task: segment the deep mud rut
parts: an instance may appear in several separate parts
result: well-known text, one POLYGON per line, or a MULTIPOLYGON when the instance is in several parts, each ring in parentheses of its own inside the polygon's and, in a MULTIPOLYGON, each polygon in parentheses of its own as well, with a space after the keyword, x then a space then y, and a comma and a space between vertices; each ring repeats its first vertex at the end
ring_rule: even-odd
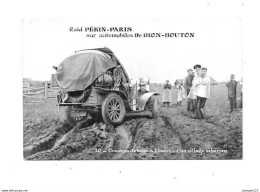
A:
POLYGON ((241 123, 242 115, 238 114, 214 117, 210 117, 204 121, 190 118, 189 114, 184 112, 175 113, 172 108, 161 108, 159 117, 152 119, 142 117, 129 119, 121 125, 117 127, 108 126, 102 123, 96 123, 89 125, 85 122, 79 123, 76 127, 71 127, 65 122, 57 120, 42 121, 36 122, 24 121, 24 158, 27 160, 66 160, 97 159, 101 160, 110 159, 189 159, 231 159, 242 158, 242 127, 241 123), (218 149, 220 152, 213 151, 218 149), (211 151, 205 152, 206 149, 211 151))

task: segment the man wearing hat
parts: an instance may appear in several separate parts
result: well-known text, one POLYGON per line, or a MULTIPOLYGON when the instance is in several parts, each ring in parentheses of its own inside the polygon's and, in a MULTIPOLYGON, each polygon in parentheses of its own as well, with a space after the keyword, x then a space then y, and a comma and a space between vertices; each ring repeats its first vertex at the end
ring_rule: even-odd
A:
MULTIPOLYGON (((193 70, 191 69, 189 69, 187 70, 188 76, 185 78, 183 87, 185 88, 187 96, 189 95, 190 90, 192 86, 192 81, 194 77, 193 72, 193 70)), ((192 108, 192 101, 189 97, 187 100, 187 110, 189 113, 192 108)))
POLYGON ((236 97, 237 93, 236 94, 237 90, 236 92, 237 86, 237 81, 236 83, 234 74, 231 74, 230 79, 230 81, 226 83, 226 85, 228 88, 228 96, 230 103, 230 112, 233 112, 233 109, 236 109, 237 107, 236 97))
POLYGON ((190 90, 190 92, 188 96, 188 98, 190 98, 193 105, 191 111, 195 113, 196 117, 197 115, 197 108, 196 110, 197 104, 197 98, 195 94, 196 94, 196 89, 198 88, 194 86, 196 83, 200 78, 201 69, 201 65, 197 64, 193 67, 195 71, 195 75, 192 81, 192 86, 190 90))

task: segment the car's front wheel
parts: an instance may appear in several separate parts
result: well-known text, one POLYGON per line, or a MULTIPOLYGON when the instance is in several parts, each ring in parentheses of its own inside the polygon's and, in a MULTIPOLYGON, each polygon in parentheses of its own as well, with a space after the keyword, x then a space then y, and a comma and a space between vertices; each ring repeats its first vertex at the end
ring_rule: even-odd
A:
POLYGON ((158 103, 159 103, 158 99, 153 96, 148 100, 148 101, 146 105, 145 111, 146 110, 147 110, 151 112, 151 118, 157 118, 158 114, 158 103))
POLYGON ((151 109, 152 113, 152 118, 157 118, 158 114, 158 100, 155 98, 153 98, 152 101, 152 111, 151 109))
POLYGON ((101 108, 102 117, 105 123, 111 125, 117 125, 121 124, 124 120, 126 113, 126 111, 124 103, 121 97, 118 95, 114 93, 110 93, 104 100, 102 103, 102 110, 101 108))

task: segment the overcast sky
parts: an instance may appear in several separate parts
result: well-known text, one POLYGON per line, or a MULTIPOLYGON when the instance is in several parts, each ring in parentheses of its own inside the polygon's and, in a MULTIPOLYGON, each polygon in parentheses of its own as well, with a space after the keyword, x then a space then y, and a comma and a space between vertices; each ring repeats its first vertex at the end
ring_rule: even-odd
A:
POLYGON ((235 74, 237 80, 241 80, 242 74, 243 55, 242 48, 242 23, 240 19, 205 19, 201 20, 183 19, 179 19, 173 20, 90 20, 25 20, 23 23, 23 77, 31 78, 35 80, 50 80, 51 74, 55 72, 52 68, 53 65, 58 65, 67 57, 74 54, 75 50, 90 48, 109 47, 114 52, 126 69, 130 77, 135 79, 140 76, 146 79, 150 77, 151 82, 163 83, 168 78, 172 83, 177 79, 183 79, 187 74, 187 69, 192 67, 196 64, 200 64, 208 68, 208 74, 218 81, 228 80, 231 73, 235 74), (190 32, 195 33, 195 38, 92 38, 86 37, 86 32, 69 32, 69 27, 132 27, 130 34, 137 33, 175 33, 190 32))

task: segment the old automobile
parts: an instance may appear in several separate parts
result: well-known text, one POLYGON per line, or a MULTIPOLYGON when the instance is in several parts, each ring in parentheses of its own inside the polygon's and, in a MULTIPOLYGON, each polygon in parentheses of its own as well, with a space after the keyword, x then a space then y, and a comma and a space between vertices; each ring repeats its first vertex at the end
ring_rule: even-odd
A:
POLYGON ((146 91, 145 82, 137 82, 132 85, 124 67, 112 51, 107 48, 99 48, 97 49, 89 49, 76 52, 75 54, 67 58, 56 68, 57 80, 60 90, 59 96, 57 96, 59 108, 63 106, 67 107, 66 112, 67 121, 71 126, 75 126, 78 122, 89 119, 103 120, 106 124, 115 125, 119 125, 124 121, 127 114, 137 114, 145 111, 149 111, 150 117, 156 117, 157 113, 158 100, 155 98, 158 93, 146 91))

